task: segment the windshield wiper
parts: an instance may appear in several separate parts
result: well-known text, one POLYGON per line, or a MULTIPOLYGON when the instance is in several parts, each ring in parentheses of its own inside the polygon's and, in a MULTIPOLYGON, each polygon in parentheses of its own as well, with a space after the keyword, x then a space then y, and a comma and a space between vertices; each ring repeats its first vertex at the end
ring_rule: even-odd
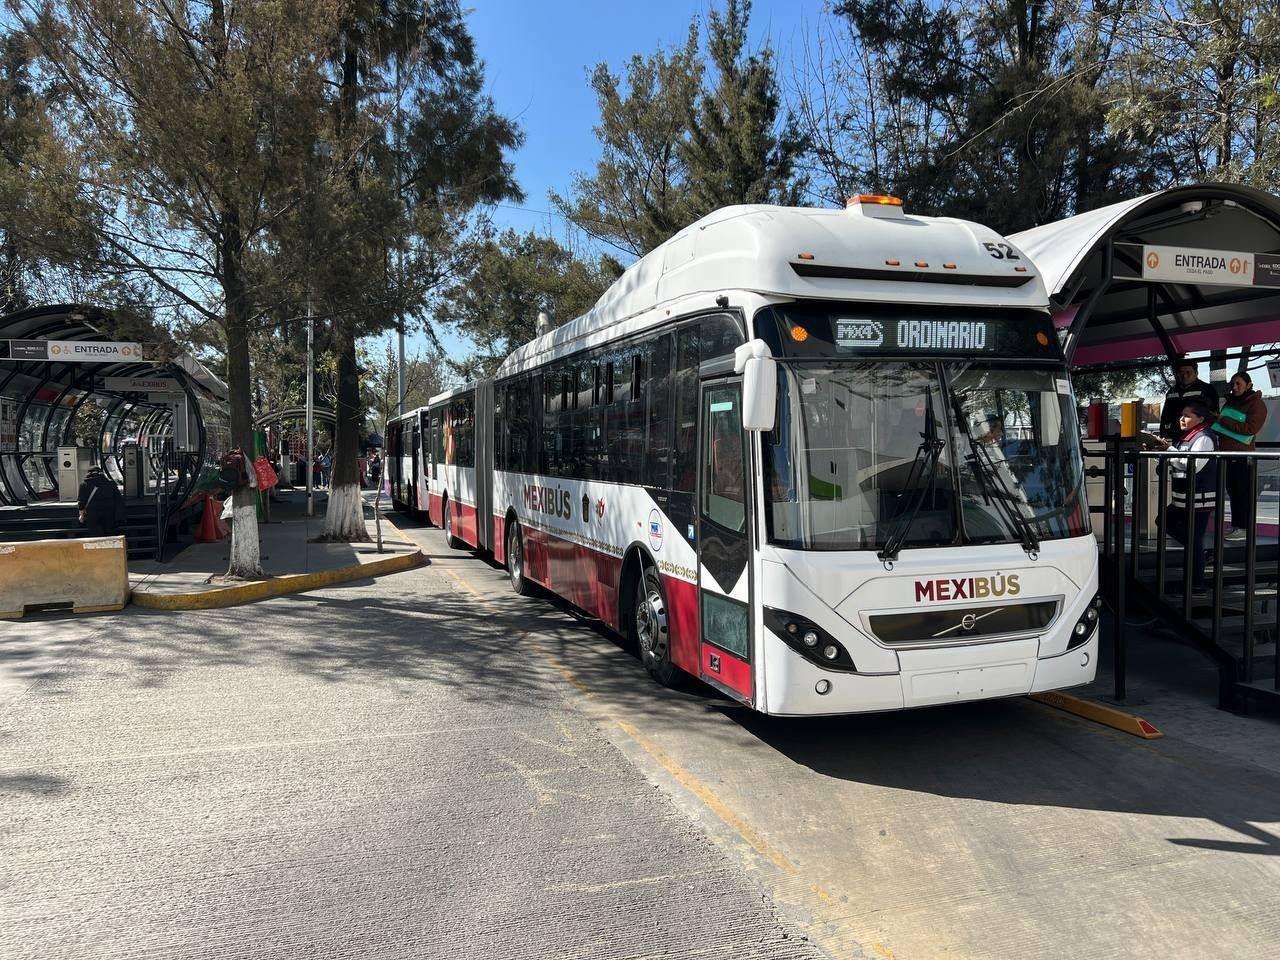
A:
POLYGON ((937 466, 944 443, 938 435, 937 423, 932 404, 931 389, 926 388, 926 415, 925 430, 921 433, 922 441, 917 450, 903 490, 915 495, 911 506, 886 539, 877 556, 883 562, 896 561, 909 531, 925 500, 927 490, 933 490, 937 466))
POLYGON ((1019 540, 1023 549, 1030 555, 1038 553, 1039 542, 1031 522, 1017 505, 1017 498, 997 469, 994 461, 989 452, 976 440, 967 424, 959 397, 952 397, 956 422, 969 444, 971 451, 970 458, 974 465, 974 475, 979 483, 984 500, 995 505, 996 509, 1008 528, 1019 540), (998 492, 993 492, 993 486, 998 488, 998 492))

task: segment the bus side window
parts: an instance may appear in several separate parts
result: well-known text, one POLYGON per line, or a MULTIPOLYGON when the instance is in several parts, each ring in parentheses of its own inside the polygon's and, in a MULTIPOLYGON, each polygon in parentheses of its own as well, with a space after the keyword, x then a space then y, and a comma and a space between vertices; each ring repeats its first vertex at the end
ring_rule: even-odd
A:
POLYGON ((653 342, 649 374, 645 384, 645 404, 647 415, 644 470, 643 481, 646 485, 666 490, 672 486, 671 469, 673 460, 672 437, 672 351, 674 339, 670 334, 664 334, 653 342))
POLYGON ((715 315, 703 318, 700 323, 700 362, 733 353, 736 348, 745 341, 736 320, 730 315, 715 315))
POLYGON ((677 346, 674 376, 675 399, 674 410, 674 471, 672 490, 693 492, 696 480, 699 343, 699 328, 695 325, 689 325, 677 331, 676 342, 677 346))

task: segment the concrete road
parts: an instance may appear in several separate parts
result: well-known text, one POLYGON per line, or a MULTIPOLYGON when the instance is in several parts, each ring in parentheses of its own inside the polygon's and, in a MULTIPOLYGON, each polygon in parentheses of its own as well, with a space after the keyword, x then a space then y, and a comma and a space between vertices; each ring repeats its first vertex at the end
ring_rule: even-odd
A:
MULTIPOLYGON (((1280 761, 1256 763, 1178 736, 1145 742, 1024 699, 843 719, 778 719, 754 715, 702 687, 681 696, 657 689, 609 636, 556 603, 567 629, 542 616, 535 635, 519 633, 528 604, 510 593, 502 572, 479 558, 447 551, 437 530, 409 531, 443 560, 436 569, 462 585, 495 628, 508 629, 535 653, 549 657, 619 748, 767 888, 780 908, 832 956, 1019 958, 1272 958, 1280 951, 1280 917, 1273 905, 1280 883, 1280 761)), ((1240 732, 1275 720, 1231 718, 1240 732)))
POLYGON ((475 958, 752 957, 803 960, 822 956, 795 922, 780 919, 761 885, 602 734, 599 720, 579 707, 580 694, 526 636, 544 623, 578 633, 563 614, 540 602, 512 610, 508 621, 494 620, 442 565, 381 579, 229 610, 176 614, 140 610, 70 621, 43 620, 0 624, 0 958, 475 958))

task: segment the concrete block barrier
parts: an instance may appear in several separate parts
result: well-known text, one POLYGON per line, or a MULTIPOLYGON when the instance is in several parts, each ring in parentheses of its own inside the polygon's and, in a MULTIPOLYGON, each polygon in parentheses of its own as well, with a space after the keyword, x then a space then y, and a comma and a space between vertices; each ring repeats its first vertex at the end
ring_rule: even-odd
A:
POLYGON ((83 613, 123 609, 129 598, 129 586, 125 537, 106 537, 68 540, 46 540, 0 544, 0 619, 19 619, 27 613, 53 609, 83 613))

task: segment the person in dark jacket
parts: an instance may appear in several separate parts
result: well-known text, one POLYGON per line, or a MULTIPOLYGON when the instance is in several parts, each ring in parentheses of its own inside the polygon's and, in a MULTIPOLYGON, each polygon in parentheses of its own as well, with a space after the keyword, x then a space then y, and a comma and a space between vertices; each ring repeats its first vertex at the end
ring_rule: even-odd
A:
POLYGON ((1181 415, 1187 403, 1197 401, 1205 405, 1211 421, 1219 408, 1219 396, 1212 386, 1199 379, 1197 364, 1192 361, 1180 361, 1174 365, 1175 385, 1167 392, 1161 414, 1160 435, 1168 439, 1175 445, 1181 441, 1183 434, 1180 424, 1181 415))
MULTIPOLYGON (((1191 470, 1190 457, 1170 458, 1165 461, 1171 476, 1171 502, 1165 505, 1163 514, 1164 530, 1187 549, 1187 556, 1191 567, 1192 593, 1204 593, 1206 586, 1205 576, 1206 554, 1204 542, 1209 518, 1216 506, 1217 488, 1217 471, 1209 457, 1200 456, 1191 470), (1191 500, 1193 530, 1188 530, 1187 514, 1188 497, 1191 500)), ((1180 418, 1181 439, 1177 444, 1164 443, 1164 448, 1199 454, 1211 453, 1215 450, 1214 435, 1208 428, 1208 408, 1199 401, 1191 401, 1185 405, 1180 418)))
MULTIPOLYGON (((1254 390, 1250 375, 1243 370, 1233 376, 1230 382, 1230 392, 1212 429, 1216 433, 1219 449, 1234 452, 1247 452, 1256 450, 1256 436, 1267 419, 1267 409, 1260 391, 1254 390)), ((1227 540, 1245 540, 1248 528, 1254 524, 1255 505, 1249 491, 1249 467, 1247 459, 1227 458, 1226 473, 1226 486, 1231 508, 1231 527, 1224 535, 1227 540)))
POLYGON ((87 528, 87 535, 91 537, 117 536, 124 511, 123 499, 115 482, 104 474, 100 467, 90 467, 80 486, 78 494, 79 519, 87 528))

